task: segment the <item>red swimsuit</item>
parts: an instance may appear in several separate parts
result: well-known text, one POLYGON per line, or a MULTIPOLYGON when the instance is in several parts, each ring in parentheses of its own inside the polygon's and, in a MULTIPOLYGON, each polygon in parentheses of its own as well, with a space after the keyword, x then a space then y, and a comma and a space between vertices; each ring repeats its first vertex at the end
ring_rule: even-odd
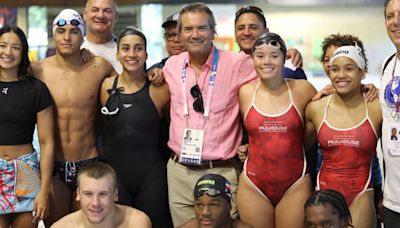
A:
POLYGON ((250 146, 248 158, 244 167, 246 176, 252 181, 259 191, 275 205, 279 202, 285 193, 300 179, 306 175, 306 162, 303 147, 303 122, 293 103, 290 88, 288 86, 291 103, 287 110, 281 114, 272 116, 264 114, 255 107, 254 98, 252 105, 245 118, 245 126, 249 135, 249 144, 250 146))
POLYGON ((351 128, 345 129, 338 129, 331 126, 326 119, 327 112, 331 96, 328 101, 323 121, 318 132, 318 140, 323 151, 323 162, 318 176, 317 185, 317 189, 334 189, 342 193, 345 197, 348 205, 350 205, 356 197, 367 190, 372 190, 370 181, 371 171, 371 163, 376 152, 377 138, 372 124, 369 119, 367 106, 365 103, 366 111, 366 117, 361 123, 351 128))

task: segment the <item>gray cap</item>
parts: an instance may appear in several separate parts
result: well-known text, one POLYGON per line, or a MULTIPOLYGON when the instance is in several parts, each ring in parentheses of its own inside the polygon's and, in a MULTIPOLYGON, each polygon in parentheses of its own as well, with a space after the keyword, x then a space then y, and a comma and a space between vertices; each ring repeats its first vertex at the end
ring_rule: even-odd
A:
POLYGON ((165 28, 169 26, 169 25, 173 23, 176 24, 177 24, 177 23, 179 16, 179 12, 178 12, 176 13, 175 13, 169 16, 166 20, 162 25, 163 28, 165 28))

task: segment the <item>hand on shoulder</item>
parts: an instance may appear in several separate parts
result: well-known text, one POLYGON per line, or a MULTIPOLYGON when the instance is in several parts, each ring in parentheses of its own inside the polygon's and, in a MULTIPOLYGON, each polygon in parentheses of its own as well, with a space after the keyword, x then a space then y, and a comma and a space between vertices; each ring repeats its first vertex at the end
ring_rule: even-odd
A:
POLYGON ((322 90, 318 91, 318 93, 311 99, 314 101, 322 98, 322 97, 330 95, 336 92, 335 88, 330 84, 326 85, 322 90))
POLYGON ((103 78, 112 76, 117 75, 117 73, 111 63, 109 62, 104 58, 99 56, 95 56, 93 59, 87 62, 84 63, 87 64, 93 64, 93 67, 98 70, 100 75, 103 78))

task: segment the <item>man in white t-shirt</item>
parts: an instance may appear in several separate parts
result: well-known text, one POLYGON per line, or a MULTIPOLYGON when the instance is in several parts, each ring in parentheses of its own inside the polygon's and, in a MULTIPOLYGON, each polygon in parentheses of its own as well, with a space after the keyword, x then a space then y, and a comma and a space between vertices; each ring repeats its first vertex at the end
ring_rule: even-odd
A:
POLYGON ((392 56, 386 60, 383 69, 383 75, 381 79, 380 92, 379 98, 381 105, 383 117, 382 134, 382 146, 383 156, 385 163, 385 174, 383 204, 382 218, 385 228, 390 228, 399 227, 400 221, 400 142, 391 137, 393 129, 400 129, 400 104, 397 100, 400 95, 400 62, 399 58, 400 50, 400 0, 386 0, 384 5, 385 7, 385 23, 389 37, 396 48, 396 55, 392 56))
POLYGON ((116 58, 117 45, 117 41, 116 37, 113 33, 114 24, 118 18, 117 5, 116 0, 87 0, 86 5, 83 12, 83 16, 86 23, 87 29, 87 33, 81 46, 81 48, 85 48, 90 50, 94 55, 100 56, 108 60, 112 64, 114 68, 119 74, 122 73, 122 66, 116 58))

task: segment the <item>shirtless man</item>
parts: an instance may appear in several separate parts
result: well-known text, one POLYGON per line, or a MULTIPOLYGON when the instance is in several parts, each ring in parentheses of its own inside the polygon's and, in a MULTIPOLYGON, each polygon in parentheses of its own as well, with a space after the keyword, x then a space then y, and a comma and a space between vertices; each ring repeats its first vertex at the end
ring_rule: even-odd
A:
POLYGON ((84 30, 84 21, 76 10, 66 9, 59 13, 53 22, 53 32, 56 49, 56 55, 45 59, 41 62, 32 65, 34 75, 46 84, 53 98, 55 106, 55 160, 52 183, 50 204, 51 210, 49 217, 45 222, 48 226, 70 212, 79 208, 75 200, 74 194, 76 187, 76 177, 80 168, 98 159, 98 151, 96 144, 95 122, 99 99, 98 98, 99 90, 102 80, 107 76, 115 74, 114 69, 108 61, 100 57, 95 57, 85 63, 81 62, 80 47, 84 30))
POLYGON ((100 228, 105 227, 109 228, 128 227, 151 228, 151 223, 149 217, 143 212, 128 206, 119 205, 114 203, 118 199, 117 182, 117 177, 115 171, 107 164, 99 162, 96 162, 82 168, 78 176, 78 180, 77 199, 80 203, 82 209, 66 216, 61 219, 52 226, 52 228, 62 228, 66 227, 85 228, 95 227, 100 228))

